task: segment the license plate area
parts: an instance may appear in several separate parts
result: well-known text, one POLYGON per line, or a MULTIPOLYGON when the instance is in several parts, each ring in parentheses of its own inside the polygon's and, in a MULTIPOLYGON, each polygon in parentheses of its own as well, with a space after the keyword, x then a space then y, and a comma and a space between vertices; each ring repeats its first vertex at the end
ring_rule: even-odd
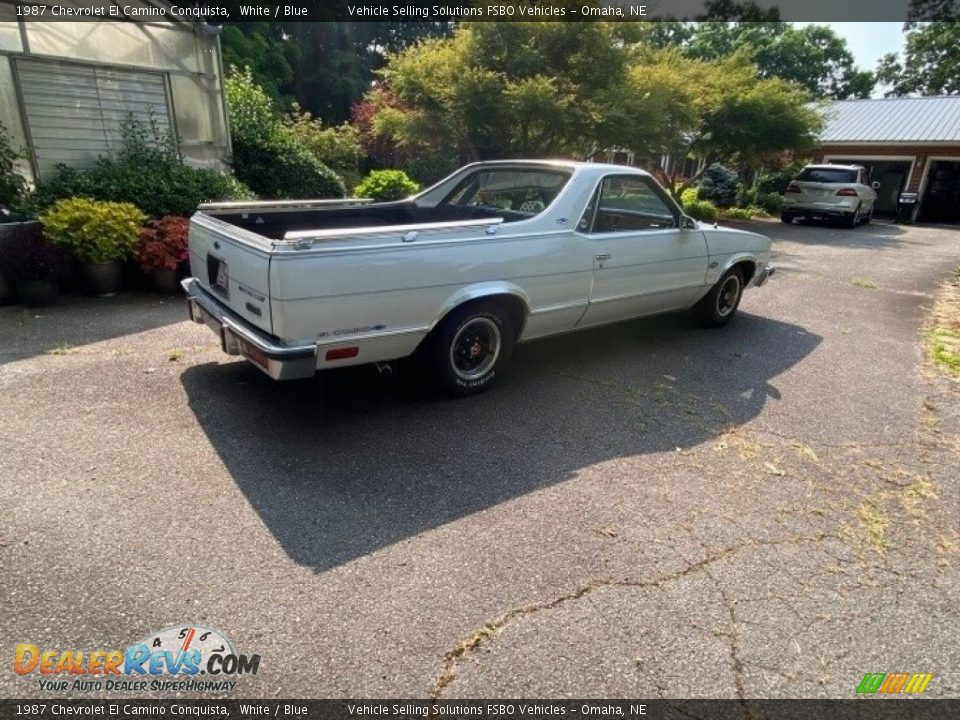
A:
POLYGON ((207 260, 208 284, 211 289, 226 297, 229 295, 229 272, 227 263, 221 259, 209 254, 207 260))

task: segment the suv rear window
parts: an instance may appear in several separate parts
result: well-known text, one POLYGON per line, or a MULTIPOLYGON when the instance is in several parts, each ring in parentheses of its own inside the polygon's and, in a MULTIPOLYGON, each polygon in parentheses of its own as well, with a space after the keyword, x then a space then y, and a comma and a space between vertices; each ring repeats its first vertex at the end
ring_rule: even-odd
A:
POLYGON ((797 181, 802 181, 837 184, 846 183, 856 183, 858 171, 840 168, 835 169, 829 168, 804 168, 797 177, 797 181))

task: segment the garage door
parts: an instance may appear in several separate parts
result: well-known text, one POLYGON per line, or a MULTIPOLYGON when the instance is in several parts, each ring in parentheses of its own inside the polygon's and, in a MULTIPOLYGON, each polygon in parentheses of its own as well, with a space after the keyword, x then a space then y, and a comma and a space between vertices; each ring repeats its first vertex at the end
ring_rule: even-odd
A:
POLYGON ((140 121, 147 122, 152 115, 159 130, 164 133, 170 128, 168 103, 164 76, 158 73, 149 73, 67 63, 17 59, 16 66, 29 131, 39 177, 48 176, 56 164, 63 163, 77 167, 89 166, 100 156, 107 155, 119 148, 121 123, 131 114, 140 121))

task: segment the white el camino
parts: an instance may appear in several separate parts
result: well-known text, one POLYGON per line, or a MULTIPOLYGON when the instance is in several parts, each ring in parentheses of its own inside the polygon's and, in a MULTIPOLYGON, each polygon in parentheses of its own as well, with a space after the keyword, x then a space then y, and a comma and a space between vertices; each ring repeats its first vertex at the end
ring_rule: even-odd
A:
POLYGON ((191 318, 212 328, 226 353, 243 357, 274 379, 305 378, 320 370, 372 362, 387 370, 391 361, 415 354, 437 382, 453 394, 464 395, 487 389, 504 370, 516 343, 658 313, 690 309, 707 325, 724 326, 735 314, 745 288, 762 285, 771 273, 769 239, 756 233, 702 225, 686 215, 648 173, 632 167, 560 161, 499 161, 471 164, 405 201, 374 203, 363 199, 204 204, 191 220, 189 251, 192 277, 184 281, 191 318))

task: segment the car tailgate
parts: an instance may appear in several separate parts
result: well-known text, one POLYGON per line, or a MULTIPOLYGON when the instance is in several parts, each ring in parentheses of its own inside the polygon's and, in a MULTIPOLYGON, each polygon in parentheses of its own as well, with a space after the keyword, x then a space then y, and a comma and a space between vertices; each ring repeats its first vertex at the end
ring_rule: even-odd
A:
POLYGON ((272 241, 199 212, 191 218, 189 238, 189 256, 191 273, 207 291, 222 304, 258 328, 272 333, 269 285, 269 269, 272 251, 272 241))

